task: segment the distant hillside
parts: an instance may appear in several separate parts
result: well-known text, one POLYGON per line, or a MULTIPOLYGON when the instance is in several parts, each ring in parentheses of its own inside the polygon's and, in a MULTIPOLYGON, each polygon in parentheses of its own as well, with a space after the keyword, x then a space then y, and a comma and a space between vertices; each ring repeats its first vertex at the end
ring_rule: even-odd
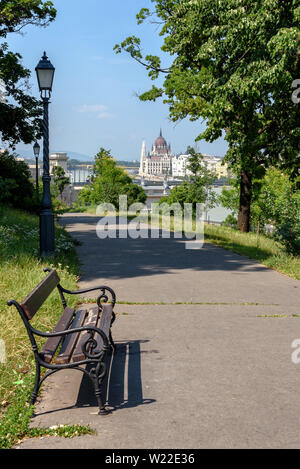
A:
MULTIPOLYGON (((87 155, 74 152, 65 151, 61 150, 60 152, 65 152, 67 153, 69 158, 72 159, 76 159, 82 161, 93 161, 93 157, 87 155)), ((34 159, 33 150, 22 149, 22 150, 16 149, 15 153, 27 160, 28 159, 34 159)), ((42 146, 41 144, 40 157, 44 156, 43 155, 43 151, 42 146)), ((52 152, 51 150, 51 153, 55 153, 54 151, 52 152)))
MULTIPOLYGON (((68 169, 70 170, 75 169, 80 166, 87 163, 91 164, 93 162, 91 161, 85 161, 73 158, 70 158, 67 163, 68 169)), ((117 165, 123 167, 134 167, 138 168, 139 167, 139 163, 137 162, 120 160, 116 160, 117 165)))
POLYGON ((74 152, 70 151, 65 151, 70 159, 74 159, 85 162, 87 161, 91 162, 95 159, 93 158, 95 157, 87 155, 74 152))
MULTIPOLYGON (((87 162, 92 163, 94 160, 94 156, 90 156, 88 155, 70 151, 65 150, 61 150, 56 152, 60 153, 58 152, 63 152, 67 153, 69 160, 73 160, 72 165, 76 162, 76 164, 85 163, 87 162)), ((34 160, 33 149, 32 151, 27 149, 25 150, 18 150, 18 149, 14 152, 17 154, 21 157, 27 160, 34 160)), ((117 164, 121 166, 127 166, 136 167, 140 166, 138 162, 129 161, 117 160, 117 164)), ((42 158, 43 154, 42 146, 41 145, 40 158, 42 158)), ((51 151, 51 153, 55 153, 56 151, 51 151)))
POLYGON ((136 161, 135 162, 131 161, 128 161, 118 160, 116 161, 118 166, 131 167, 139 167, 140 163, 136 161))

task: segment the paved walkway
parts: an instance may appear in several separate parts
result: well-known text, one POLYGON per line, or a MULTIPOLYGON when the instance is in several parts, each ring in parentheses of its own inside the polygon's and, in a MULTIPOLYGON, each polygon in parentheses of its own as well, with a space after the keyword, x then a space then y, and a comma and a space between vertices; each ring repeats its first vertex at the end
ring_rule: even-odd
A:
POLYGON ((33 426, 49 426, 57 424, 89 424, 98 431, 96 436, 84 436, 70 440, 55 438, 25 441, 18 447, 25 448, 294 448, 300 448, 300 365, 293 364, 291 359, 293 339, 300 338, 300 319, 294 316, 300 313, 300 282, 270 270, 255 262, 209 244, 198 250, 186 250, 182 241, 174 239, 115 239, 99 240, 95 234, 96 217, 79 214, 69 214, 61 218, 69 232, 83 244, 77 248, 82 265, 81 288, 105 283, 115 289, 119 303, 116 308, 117 318, 112 332, 119 349, 112 360, 110 380, 106 391, 108 402, 115 410, 107 417, 98 417, 96 404, 90 385, 81 374, 73 371, 57 373, 46 382, 41 399, 36 408, 37 415, 33 420, 33 426), (144 302, 161 304, 139 304, 144 302))

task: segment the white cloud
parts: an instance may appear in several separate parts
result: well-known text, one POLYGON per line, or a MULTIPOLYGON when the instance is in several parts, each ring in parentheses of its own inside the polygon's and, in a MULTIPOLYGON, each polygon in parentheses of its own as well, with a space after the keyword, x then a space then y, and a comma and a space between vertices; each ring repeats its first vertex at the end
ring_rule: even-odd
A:
POLYGON ((77 109, 78 112, 85 113, 90 112, 88 113, 105 112, 108 110, 107 106, 99 104, 95 104, 87 105, 89 104, 84 104, 80 106, 77 109))
POLYGON ((114 114, 107 112, 102 112, 98 114, 97 117, 99 119, 110 119, 115 117, 114 114))
POLYGON ((115 117, 115 115, 110 112, 108 107, 104 105, 100 104, 84 104, 76 108, 77 112, 83 113, 87 113, 91 115, 95 115, 95 118, 100 119, 110 119, 115 117))

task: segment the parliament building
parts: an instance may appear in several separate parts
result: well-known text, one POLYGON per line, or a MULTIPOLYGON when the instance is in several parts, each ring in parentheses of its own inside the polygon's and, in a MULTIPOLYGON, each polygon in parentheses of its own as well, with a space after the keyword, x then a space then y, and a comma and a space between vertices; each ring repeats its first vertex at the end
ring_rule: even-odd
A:
POLYGON ((171 146, 167 143, 165 139, 162 135, 162 131, 160 131, 160 134, 153 144, 151 152, 147 154, 146 149, 146 142, 144 141, 142 145, 139 175, 144 177, 153 176, 164 176, 172 174, 172 161, 171 146))

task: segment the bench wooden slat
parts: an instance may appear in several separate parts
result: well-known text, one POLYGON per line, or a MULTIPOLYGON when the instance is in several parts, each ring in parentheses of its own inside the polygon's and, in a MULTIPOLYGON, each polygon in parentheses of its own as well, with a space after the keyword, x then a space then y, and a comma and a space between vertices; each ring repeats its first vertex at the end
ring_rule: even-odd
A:
MULTIPOLYGON (((100 319, 100 323, 97 327, 103 331, 109 340, 109 333, 111 325, 112 316, 113 308, 112 304, 104 304, 100 319)), ((100 335, 98 334, 95 338, 97 342, 97 346, 95 350, 95 353, 101 351, 103 347, 103 341, 100 335)))
POLYGON ((30 321, 54 289, 59 284, 60 280, 56 270, 52 270, 32 291, 26 298, 21 305, 28 319, 30 321))
MULTIPOLYGON (((82 347, 89 337, 89 334, 86 332, 82 332, 84 333, 81 333, 77 343, 70 361, 73 362, 77 362, 85 359, 86 358, 82 350, 82 347)), ((96 327, 98 321, 99 315, 99 310, 98 306, 94 306, 89 308, 88 309, 88 314, 84 323, 84 326, 91 326, 96 327)))
MULTIPOLYGON (((50 363, 62 339, 61 337, 50 337, 44 345, 40 353, 41 358, 47 363, 50 363)), ((63 314, 55 327, 52 332, 60 332, 68 328, 72 320, 75 310, 68 307, 64 310, 63 314)))
MULTIPOLYGON (((69 363, 70 359, 79 337, 80 333, 75 333, 73 334, 68 334, 65 339, 62 345, 60 352, 53 363, 60 364, 64 364, 69 363)), ((86 309, 82 310, 78 310, 75 314, 74 319, 69 329, 73 329, 78 328, 83 326, 87 313, 86 309)))

